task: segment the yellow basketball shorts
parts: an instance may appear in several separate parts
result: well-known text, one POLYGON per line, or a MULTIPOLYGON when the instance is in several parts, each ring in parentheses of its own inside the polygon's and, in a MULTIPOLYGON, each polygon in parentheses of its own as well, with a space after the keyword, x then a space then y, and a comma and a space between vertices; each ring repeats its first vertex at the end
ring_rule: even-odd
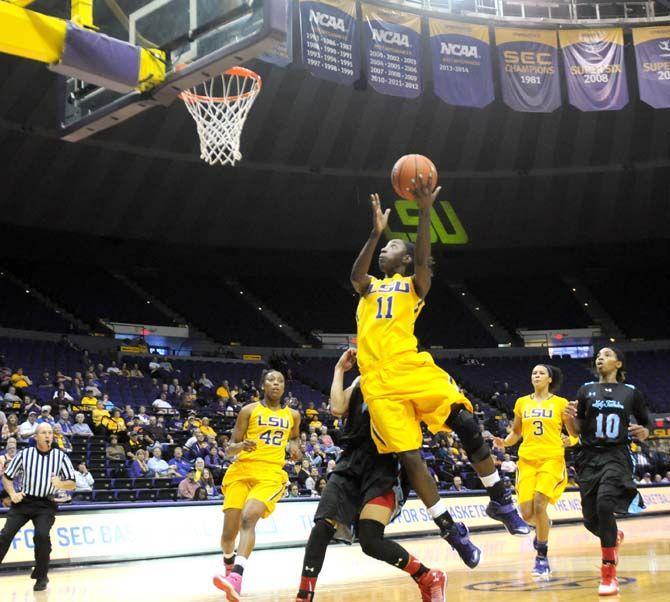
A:
POLYGON ((261 502, 267 507, 262 518, 267 518, 275 509, 277 502, 283 497, 288 479, 288 476, 284 470, 271 466, 239 462, 235 462, 228 469, 223 479, 222 488, 224 495, 223 510, 232 509, 242 509, 247 501, 253 499, 261 502))
POLYGON ((519 504, 533 500, 535 492, 543 493, 553 505, 559 500, 567 485, 568 481, 567 471, 564 456, 537 460, 525 460, 520 458, 517 463, 517 470, 516 487, 519 504))
POLYGON ((449 429, 444 425, 455 404, 461 404, 470 411, 473 411, 470 401, 461 393, 450 375, 435 364, 431 355, 426 352, 412 353, 400 356, 371 369, 364 370, 361 379, 361 389, 371 417, 371 434, 380 453, 411 451, 421 448, 423 439, 420 423, 424 422, 429 430, 433 433, 449 429))

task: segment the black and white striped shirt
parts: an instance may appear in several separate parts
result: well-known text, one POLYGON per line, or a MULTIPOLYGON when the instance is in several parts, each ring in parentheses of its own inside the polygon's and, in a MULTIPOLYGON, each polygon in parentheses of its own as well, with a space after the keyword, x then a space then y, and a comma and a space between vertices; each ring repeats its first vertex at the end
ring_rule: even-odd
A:
POLYGON ((61 449, 52 449, 48 452, 41 452, 35 447, 31 447, 19 451, 9 464, 4 475, 11 480, 19 474, 23 476, 22 480, 23 484, 22 490, 25 494, 37 497, 44 498, 55 495, 55 490, 51 483, 52 476, 56 475, 62 480, 75 480, 75 471, 69 458, 61 449))

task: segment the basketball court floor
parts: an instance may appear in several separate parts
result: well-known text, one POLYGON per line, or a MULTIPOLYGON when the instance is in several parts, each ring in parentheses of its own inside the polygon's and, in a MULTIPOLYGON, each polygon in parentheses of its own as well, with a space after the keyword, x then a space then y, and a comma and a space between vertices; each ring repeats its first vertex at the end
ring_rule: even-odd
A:
MULTIPOLYGON (((484 552, 483 561, 475 571, 468 570, 443 541, 434 537, 404 540, 404 544, 426 564, 446 570, 449 576, 448 600, 476 602, 494 599, 498 602, 540 601, 544 602, 597 600, 599 549, 597 540, 580 525, 554 528, 550 550, 554 575, 550 581, 534 582, 529 573, 533 559, 532 538, 514 538, 499 531, 474 534, 474 539, 484 552)), ((221 561, 218 555, 177 558, 51 570, 49 590, 34 594, 28 572, 0 574, 0 597, 1 601, 107 602, 131 599, 135 600, 175 602, 213 602, 224 598, 211 584, 211 575, 219 569, 221 561)), ((317 599, 323 602, 350 601, 420 601, 417 588, 406 574, 365 557, 358 546, 331 546, 318 587, 317 599)), ((670 599, 670 517, 651 517, 620 521, 626 536, 619 568, 622 598, 650 602, 670 599)), ((297 588, 303 552, 302 548, 256 551, 246 571, 243 600, 276 602, 293 601, 297 588)), ((188 537, 188 525, 172 525, 180 537, 188 537)), ((212 527, 212 536, 217 538, 219 525, 212 527)))

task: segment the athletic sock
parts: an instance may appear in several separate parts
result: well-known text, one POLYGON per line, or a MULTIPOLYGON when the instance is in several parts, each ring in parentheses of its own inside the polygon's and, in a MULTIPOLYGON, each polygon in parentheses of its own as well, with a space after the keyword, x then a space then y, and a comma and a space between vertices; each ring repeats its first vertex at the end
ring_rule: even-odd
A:
POLYGON ((453 519, 449 513, 445 503, 440 499, 436 504, 428 508, 427 509, 428 513, 437 525, 441 532, 448 530, 454 525, 453 519))
POLYGON ((297 599, 304 600, 310 602, 314 599, 314 594, 317 578, 315 577, 308 577, 302 576, 301 579, 297 599))
POLYGON ((417 581, 425 574, 430 570, 418 560, 418 559, 411 555, 409 555, 409 560, 405 567, 401 567, 403 571, 409 573, 412 578, 417 581))
POLYGON ((235 557, 236 555, 234 551, 233 553, 229 554, 224 553, 223 556, 223 561, 224 565, 232 567, 234 565, 235 561, 235 557))
POLYGON ((540 558, 544 559, 547 557, 548 553, 548 542, 539 542, 538 540, 537 545, 537 556, 540 558))
MULTIPOLYGON (((484 483, 485 486, 490 499, 501 505, 504 505, 512 503, 512 499, 511 494, 504 485, 496 471, 493 475, 489 475, 489 477, 485 477, 487 480, 494 476, 498 479, 494 480, 492 485, 488 485, 484 483)), ((483 483, 485 479, 480 477, 483 483)))
POLYGON ((616 547, 602 547, 602 564, 616 564, 616 547))
POLYGON ((237 555, 235 559, 235 563, 233 567, 232 572, 238 573, 239 575, 243 575, 244 569, 246 565, 247 559, 246 557, 241 556, 237 555))

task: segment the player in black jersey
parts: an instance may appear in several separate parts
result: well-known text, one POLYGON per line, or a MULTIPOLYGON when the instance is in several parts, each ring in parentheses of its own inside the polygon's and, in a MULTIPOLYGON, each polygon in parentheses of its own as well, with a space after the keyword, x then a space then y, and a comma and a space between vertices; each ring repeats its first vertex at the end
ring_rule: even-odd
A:
POLYGON ((649 435, 650 419, 643 395, 635 387, 624 382, 624 354, 615 348, 607 347, 599 351, 594 362, 599 378, 598 382, 585 383, 578 391, 576 403, 570 404, 574 429, 580 434, 581 447, 575 459, 585 527, 601 539, 602 561, 599 595, 615 595, 620 590, 616 574, 619 546, 623 539, 623 532, 618 531, 615 515, 638 511, 644 505, 633 480, 634 463, 629 448, 630 439, 646 440, 649 435), (637 424, 630 424, 630 415, 635 417, 637 424))
POLYGON ((446 576, 443 572, 429 569, 393 540, 384 539, 384 528, 398 514, 406 498, 408 489, 401 475, 399 461, 395 454, 379 455, 370 433, 370 420, 357 378, 349 388, 343 389, 344 373, 356 366, 356 352, 350 349, 343 354, 335 367, 331 390, 331 414, 347 417, 340 440, 343 451, 329 479, 318 506, 314 519, 315 524, 308 540, 304 557, 300 586, 296 602, 312 601, 317 579, 323 565, 328 544, 333 539, 350 543, 353 539, 352 525, 356 524, 356 532, 363 552, 372 557, 390 564, 410 574, 419 587, 423 602, 445 601, 446 576))

